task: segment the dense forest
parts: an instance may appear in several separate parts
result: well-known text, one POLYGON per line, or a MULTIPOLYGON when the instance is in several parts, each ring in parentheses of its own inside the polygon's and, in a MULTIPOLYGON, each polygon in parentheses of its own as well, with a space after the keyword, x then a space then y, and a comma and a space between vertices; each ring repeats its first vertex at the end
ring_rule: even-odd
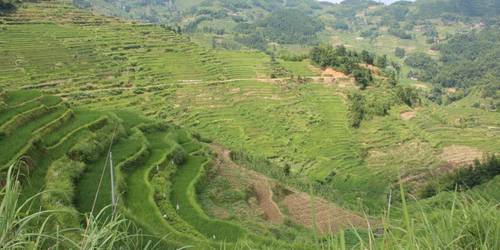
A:
POLYGON ((386 68, 387 61, 386 57, 378 57, 366 51, 362 51, 362 53, 358 53, 355 51, 349 51, 343 46, 334 47, 330 45, 315 46, 311 51, 310 58, 314 63, 323 68, 332 67, 347 74, 351 74, 355 77, 356 81, 364 90, 373 80, 372 72, 359 64, 363 63, 370 65, 377 65, 382 68, 386 68))
POLYGON ((500 39, 500 31, 495 28, 489 28, 479 31, 475 31, 463 34, 458 34, 450 38, 447 42, 440 44, 437 48, 440 52, 441 56, 438 60, 434 60, 429 56, 423 53, 413 53, 406 58, 405 63, 414 69, 410 73, 411 77, 416 77, 421 80, 434 82, 440 88, 458 88, 466 90, 475 86, 481 86, 488 90, 484 94, 495 99, 499 99, 500 84, 498 80, 500 77, 500 66, 497 59, 500 58, 500 48, 497 44, 500 39))
POLYGON ((101 13, 145 21, 151 23, 159 23, 181 28, 186 33, 199 33, 209 36, 222 36, 224 41, 221 47, 234 49, 244 47, 262 50, 267 50, 270 42, 285 46, 291 44, 312 45, 325 40, 317 34, 326 30, 330 35, 330 30, 347 31, 373 41, 385 33, 403 40, 414 40, 416 36, 416 29, 422 27, 424 35, 428 44, 436 44, 440 38, 435 21, 439 19, 445 24, 463 23, 476 24, 480 22, 491 24, 499 23, 495 13, 500 12, 498 0, 477 0, 467 1, 439 0, 399 1, 389 5, 384 5, 380 2, 368 0, 349 0, 336 4, 311 0, 278 1, 260 0, 239 0, 235 1, 223 0, 178 1, 172 0, 163 1, 153 0, 120 0, 116 1, 94 0, 73 0, 77 6, 93 9, 101 13))
POLYGON ((236 28, 236 41, 237 41, 251 48, 265 50, 268 42, 275 42, 283 44, 309 44, 317 42, 317 33, 323 29, 324 25, 317 19, 309 16, 305 13, 301 11, 292 9, 281 9, 268 16, 264 19, 254 24, 244 23, 240 23, 236 28))
POLYGON ((306 44, 317 40, 316 33, 322 30, 324 26, 320 21, 315 18, 310 17, 304 12, 297 10, 292 10, 284 9, 275 12, 264 20, 258 24, 264 31, 266 36, 272 41, 287 44, 297 44, 295 43, 306 44))
POLYGON ((454 14, 458 16, 467 17, 480 17, 487 18, 496 17, 500 11, 500 2, 496 0, 421 0, 416 2, 417 7, 418 11, 416 12, 415 16, 420 18, 425 17, 431 18, 440 17, 447 14, 454 14))
POLYGON ((497 43, 500 41, 500 30, 492 28, 466 34, 459 34, 453 37, 445 43, 439 46, 440 51, 442 56, 441 61, 444 65, 439 69, 439 73, 434 80, 446 87, 467 87, 475 85, 483 85, 490 84, 489 79, 500 79, 500 66, 497 61, 500 57, 500 48, 497 43))
POLYGON ((113 15, 127 18, 140 20, 151 23, 161 23, 176 24, 180 19, 180 13, 177 7, 175 0, 119 0, 115 1, 97 0, 73 0, 74 4, 82 8, 86 8, 98 10, 101 13, 108 15, 113 15))

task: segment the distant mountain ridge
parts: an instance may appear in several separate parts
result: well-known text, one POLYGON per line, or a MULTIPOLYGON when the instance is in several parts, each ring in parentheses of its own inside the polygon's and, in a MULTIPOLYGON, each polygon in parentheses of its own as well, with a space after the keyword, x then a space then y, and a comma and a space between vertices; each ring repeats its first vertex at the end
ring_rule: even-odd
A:
MULTIPOLYGON (((439 18, 444 22, 491 23, 497 22, 500 11, 500 1, 492 0, 430 0, 402 1, 386 0, 382 1, 364 0, 345 0, 338 4, 315 0, 283 0, 279 1, 263 0, 120 0, 113 1, 101 0, 73 0, 76 5, 105 15, 116 16, 151 23, 164 24, 187 33, 204 34, 204 43, 231 49, 238 49, 244 47, 266 50, 271 43, 308 45, 326 41, 324 35, 322 41, 320 34, 326 30, 331 32, 326 35, 335 35, 335 30, 348 31, 352 33, 361 32, 361 37, 373 39, 379 36, 381 31, 375 31, 384 26, 391 35, 407 40, 415 36, 413 28, 419 24, 431 28, 428 22, 439 18), (384 6, 381 2, 393 4, 384 6)), ((429 41, 436 40, 436 32, 431 30, 426 33, 430 34, 429 41)), ((336 0, 329 0, 329 2, 340 2, 336 0)))
MULTIPOLYGON (((402 1, 400 0, 375 0, 373 1, 381 2, 385 4, 391 4, 395 2, 402 1)), ((340 3, 346 0, 319 0, 322 1, 337 3, 340 3)), ((407 0, 410 1, 415 1, 413 0, 407 0)))

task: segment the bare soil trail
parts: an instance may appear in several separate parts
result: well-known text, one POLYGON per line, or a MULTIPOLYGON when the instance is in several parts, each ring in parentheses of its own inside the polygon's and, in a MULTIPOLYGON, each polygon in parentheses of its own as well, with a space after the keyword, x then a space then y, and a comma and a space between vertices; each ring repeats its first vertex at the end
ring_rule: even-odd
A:
POLYGON ((484 154, 485 153, 477 149, 466 146, 460 145, 452 145, 443 148, 443 152, 440 155, 441 160, 445 161, 450 168, 458 168, 462 166, 469 165, 473 164, 475 160, 483 160, 484 154))
POLYGON ((438 157, 442 162, 440 166, 432 170, 427 171, 412 175, 407 176, 403 176, 397 184, 401 183, 405 183, 406 186, 412 190, 409 191, 416 191, 424 185, 429 178, 439 176, 456 171, 456 170, 473 165, 475 160, 483 161, 486 155, 485 152, 481 151, 478 149, 467 146, 461 145, 450 145, 444 147, 438 157))
POLYGON ((417 113, 416 111, 407 111, 409 112, 404 112, 400 114, 401 118, 402 119, 406 121, 408 121, 416 117, 417 113))
POLYGON ((303 225, 309 228, 317 230, 318 233, 325 234, 336 233, 343 229, 353 228, 367 228, 370 222, 371 226, 376 223, 368 220, 362 216, 346 209, 340 207, 332 203, 320 198, 312 196, 306 193, 292 191, 292 193, 286 196, 282 202, 286 207, 292 219, 295 223, 303 225))
POLYGON ((256 194, 260 209, 264 212, 267 220, 276 224, 280 224, 284 222, 285 217, 279 207, 275 200, 279 202, 287 211, 287 214, 293 222, 315 230, 321 234, 335 233, 342 229, 346 229, 354 227, 359 228, 368 228, 369 224, 373 225, 378 224, 372 220, 368 220, 364 217, 354 212, 340 207, 324 199, 312 196, 304 192, 301 192, 287 187, 283 187, 273 180, 261 174, 243 167, 233 162, 230 155, 230 151, 217 144, 212 144, 211 147, 217 154, 216 164, 220 167, 219 173, 230 180, 230 182, 240 182, 242 178, 251 185, 256 194), (279 186, 278 197, 273 193, 273 188, 279 186), (238 173, 238 177, 234 176, 238 173))
POLYGON ((263 212, 267 220, 275 224, 282 224, 284 221, 284 217, 275 201, 274 203, 273 196, 272 187, 267 177, 266 177, 255 172, 243 168, 232 161, 230 155, 230 151, 218 145, 213 144, 212 148, 218 155, 216 162, 218 165, 234 171, 225 171, 222 169, 221 174, 228 178, 230 181, 234 179, 233 173, 238 172, 244 175, 246 179, 252 187, 257 197, 258 203, 260 208, 263 212))
POLYGON ((348 78, 348 76, 344 73, 336 70, 330 67, 328 67, 322 72, 321 77, 326 77, 343 78, 348 78))

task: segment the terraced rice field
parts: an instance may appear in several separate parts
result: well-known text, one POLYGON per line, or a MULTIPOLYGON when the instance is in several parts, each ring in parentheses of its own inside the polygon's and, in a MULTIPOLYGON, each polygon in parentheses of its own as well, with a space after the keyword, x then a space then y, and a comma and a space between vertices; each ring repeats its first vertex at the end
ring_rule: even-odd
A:
MULTIPOLYGON (((33 88, 59 96, 80 107, 93 110, 130 108, 151 116, 175 120, 177 124, 189 127, 232 148, 240 148, 271 158, 281 156, 277 161, 294 163, 294 171, 306 174, 321 179, 330 174, 332 166, 339 169, 348 169, 360 162, 356 139, 349 138, 351 133, 346 122, 346 105, 335 92, 319 85, 301 86, 286 83, 278 84, 267 81, 271 73, 271 60, 266 54, 250 51, 244 52, 212 51, 201 48, 187 38, 157 26, 124 23, 111 18, 96 16, 84 11, 73 9, 66 3, 55 1, 28 5, 11 16, 4 18, 6 32, 0 33, 0 38, 11 44, 1 48, 7 59, 0 66, 2 73, 0 83, 10 89, 33 88), (316 142, 326 132, 325 143, 320 147, 316 142), (51 18, 57 11, 59 18, 51 18), (34 35, 38 38, 36 42, 30 38, 34 35), (318 100, 325 100, 320 104, 314 102, 318 100)), ((296 75, 315 75, 307 62, 282 64, 296 75)), ((47 139, 48 144, 54 143, 57 138, 47 139)), ((78 126, 79 121, 73 121, 71 128, 78 126)))
MULTIPOLYGON (((116 187, 124 194, 119 206, 148 231, 161 238, 170 234, 173 239, 164 242, 165 246, 174 246, 180 242, 190 242, 207 245, 207 239, 202 237, 197 239, 177 231, 165 221, 153 199, 154 194, 150 182, 150 172, 165 161, 169 168, 179 168, 190 170, 189 174, 181 178, 181 173, 172 176, 176 192, 191 197, 195 195, 192 189, 198 180, 191 175, 199 176, 202 167, 208 159, 202 151, 186 132, 167 127, 138 116, 134 117, 135 122, 125 124, 136 128, 125 128, 116 114, 109 112, 90 115, 88 111, 80 110, 73 113, 74 117, 69 120, 62 120, 58 127, 39 137, 40 142, 32 143, 30 139, 46 124, 58 120, 58 116, 51 113, 34 116, 23 127, 16 127, 15 131, 1 139, 0 146, 6 149, 10 144, 10 136, 16 136, 16 142, 22 147, 30 148, 22 152, 21 160, 25 162, 28 168, 21 168, 27 177, 25 181, 24 197, 29 197, 43 190, 47 192, 40 200, 36 199, 36 204, 53 208, 54 203, 45 203, 49 200, 58 199, 58 191, 46 188, 65 183, 72 183, 66 191, 74 195, 74 203, 62 202, 59 206, 83 213, 100 212, 111 204, 111 189, 107 149, 111 148, 118 183, 116 187), (187 163, 177 166, 169 163, 172 145, 185 145, 187 153, 199 152, 197 156, 188 156, 187 163), (62 159, 67 159, 84 167, 83 171, 72 179, 65 179, 65 168, 56 170, 56 163, 62 159), (60 178, 56 180, 47 177, 57 172, 60 178), (183 141, 176 142, 179 132, 183 141), (44 138, 48 138, 51 143, 44 142, 44 138)), ((7 107, 4 112, 11 113, 17 110, 19 104, 35 101, 40 97, 34 94, 29 100, 14 100, 21 92, 8 92, 4 94, 12 105, 7 107)), ((17 160, 17 147, 11 154, 7 155, 10 151, 3 150, 5 159, 17 160)), ((54 222, 63 228, 73 225, 70 219, 54 222)), ((190 205, 199 209, 196 200, 190 200, 190 205)), ((178 220, 183 221, 184 214, 178 214, 178 220)), ((130 117, 131 113, 121 113, 120 115, 130 117)), ((17 119, 15 114, 7 122, 17 119)), ((193 213, 204 213, 199 210, 194 210, 193 213)), ((212 221, 205 215, 205 220, 212 221)))
MULTIPOLYGON (((141 124, 152 124, 152 120, 136 115, 137 110, 150 117, 162 118, 202 133, 204 137, 214 138, 230 147, 247 149, 251 152, 271 157, 285 153, 277 162, 294 162, 294 170, 320 178, 329 173, 329 161, 350 168, 361 160, 356 156, 352 159, 345 156, 353 152, 357 155, 356 142, 351 140, 341 144, 332 152, 317 147, 314 142, 325 128, 314 120, 319 116, 336 115, 325 125, 332 130, 332 138, 340 141, 348 137, 345 105, 341 99, 321 86, 291 86, 270 83, 271 61, 267 55, 250 51, 238 53, 206 50, 198 46, 185 37, 157 26, 128 23, 78 10, 63 1, 43 1, 39 3, 27 4, 14 14, 2 17, 4 30, 0 34, 0 40, 7 42, 0 51, 7 59, 0 62, 0 86, 6 91, 2 98, 6 107, 0 113, 6 132, 0 143, 4 166, 21 156, 28 156, 31 168, 25 191, 26 198, 44 189, 51 194, 36 203, 51 208, 58 197, 47 191, 48 175, 62 174, 71 202, 55 203, 72 212, 71 224, 78 222, 78 213, 96 213, 106 208, 110 215, 111 190, 108 148, 110 144, 120 193, 119 208, 149 234, 161 238, 166 236, 165 247, 181 246, 180 242, 191 242, 196 246, 216 246, 220 244, 234 244, 241 238, 250 237, 256 242, 281 245, 285 243, 252 234, 236 224, 211 218, 198 203, 196 191, 198 179, 203 178, 209 159, 206 150, 185 133, 171 127, 165 130, 145 127, 141 124), (171 154, 177 146, 187 151, 186 162, 178 165, 170 161, 171 154), (334 108, 316 115, 312 102, 318 96, 334 108), (293 133, 295 140, 306 140, 305 147, 288 148, 291 142, 284 139, 287 133, 293 133), (11 121, 24 120, 24 116, 32 118, 28 124, 21 126, 10 126, 11 121), (65 175, 60 163, 75 165, 74 171, 65 175), (319 151, 327 153, 325 159, 319 160, 311 156, 319 151), (35 133, 40 133, 35 144, 30 141, 35 133), (226 117, 233 121, 220 121, 226 117), (307 94, 300 94, 302 88, 307 94)), ((306 64, 286 66, 300 71, 306 64)), ((58 221, 63 227, 65 221, 58 221)))
MULTIPOLYGON (((26 137, 18 137, 18 143, 30 147, 19 158, 28 168, 20 167, 25 176, 23 194, 25 199, 44 190, 45 194, 35 200, 35 203, 48 209, 59 209, 63 212, 57 216, 53 223, 62 228, 78 226, 81 214, 98 213, 104 211, 107 216, 112 214, 111 202, 110 151, 115 172, 116 189, 118 194, 118 208, 122 211, 148 234, 160 241, 160 246, 167 248, 175 248, 183 246, 188 242, 194 246, 219 248, 218 245, 233 246, 242 238, 251 237, 256 244, 268 244, 287 247, 287 243, 270 238, 258 236, 234 223, 215 219, 206 214, 198 201, 197 195, 200 181, 205 178, 211 157, 207 148, 193 138, 188 132, 168 125, 164 122, 153 121, 130 112, 116 112, 110 111, 98 113, 80 109, 70 119, 64 120, 54 129, 39 137, 36 143, 29 141, 33 134, 47 123, 58 121, 58 117, 50 114, 35 117, 28 123, 31 130, 15 129, 26 133, 26 137), (122 124, 121 119, 131 118, 122 124)), ((11 101, 12 106, 7 106, 4 112, 13 112, 17 107, 19 101, 11 101)), ((16 96, 21 92, 5 92, 5 96, 10 99, 16 96)), ((1 140, 0 147, 6 147, 8 140, 1 140)), ((22 100, 29 103, 40 96, 33 95, 33 100, 22 100)), ((16 160, 18 153, 6 159, 16 160)))
MULTIPOLYGON (((23 196, 28 197, 43 190, 50 193, 36 203, 51 208, 47 201, 61 199, 58 205, 72 212, 72 222, 81 220, 79 213, 95 212, 109 206, 111 199, 108 148, 112 151, 119 195, 118 207, 148 234, 163 239, 164 248, 183 247, 186 241, 199 248, 221 248, 238 244, 240 239, 252 239, 259 246, 297 247, 306 249, 311 242, 304 242, 289 235, 275 235, 275 226, 300 232, 297 225, 270 225, 264 220, 245 224, 235 218, 217 219, 206 212, 207 205, 199 200, 200 186, 212 166, 212 153, 194 137, 209 139, 231 150, 270 160, 273 166, 285 172, 285 166, 290 166, 291 177, 310 182, 324 183, 329 197, 338 204, 359 210, 367 206, 377 212, 385 206, 389 186, 403 176, 410 176, 441 165, 440 155, 445 147, 452 145, 468 146, 482 152, 496 152, 500 147, 498 114, 474 110, 464 103, 445 108, 426 104, 409 120, 401 120, 401 113, 409 111, 407 106, 396 106, 386 117, 374 117, 363 122, 360 130, 350 127, 346 89, 311 81, 304 83, 287 79, 271 79, 274 65, 269 56, 255 51, 215 51, 202 48, 186 37, 158 26, 137 24, 100 16, 75 8, 67 1, 42 1, 37 3, 27 3, 16 13, 1 17, 0 80, 0 168, 5 169, 18 159, 26 161, 27 177, 23 196), (62 176, 61 184, 67 193, 64 199, 50 192, 49 178, 55 175, 62 176), (73 167, 66 172, 59 166, 63 163, 73 167), (182 161, 176 162, 179 152, 184 152, 182 161)), ((278 61, 278 65, 285 68, 295 76, 316 76, 320 74, 307 61, 293 62, 278 61)), ((335 206, 325 206, 327 214, 335 206)))
MULTIPOLYGON (((432 110, 421 112, 408 123, 395 119, 377 119, 367 125, 378 130, 361 129, 359 133, 350 128, 347 121, 348 114, 342 90, 320 84, 301 84, 285 81, 269 81, 272 70, 270 58, 265 54, 254 52, 213 51, 202 48, 183 36, 156 26, 127 23, 111 18, 98 16, 74 8, 64 1, 42 2, 28 5, 11 16, 3 17, 5 30, 0 35, 1 40, 7 42, 0 52, 7 58, 0 63, 0 84, 9 89, 32 88, 60 96, 81 108, 92 110, 113 109, 131 109, 153 117, 165 119, 198 132, 234 150, 243 150, 249 153, 271 159, 280 166, 291 165, 293 173, 321 180, 332 174, 339 177, 338 189, 343 190, 343 180, 350 179, 346 187, 358 185, 363 180, 355 180, 360 173, 376 176, 390 175, 392 180, 399 178, 395 170, 404 165, 409 169, 422 163, 423 155, 407 157, 416 161, 386 163, 390 155, 376 156, 378 148, 415 138, 414 142, 405 144, 407 149, 426 148, 422 152, 437 154, 442 144, 460 144, 459 140, 447 142, 457 130, 444 123, 443 129, 437 129, 435 119, 426 118, 440 114, 432 110), (366 164, 364 160, 365 152, 371 150, 371 157, 366 164)), ((318 73, 306 62, 284 62, 280 64, 294 75, 313 76, 318 73)), ((70 125, 63 127, 61 132, 67 132, 96 117, 75 116, 80 120, 70 119, 70 125)), ((471 146, 478 147, 482 140, 479 134, 492 131, 469 129, 471 146)), ((60 137, 52 135, 44 141, 49 145, 54 144, 60 137)), ((18 108, 16 112, 37 106, 34 101, 18 108)), ((427 163, 436 164, 436 159, 431 157, 427 163)), ((385 195, 383 190, 378 190, 380 198, 385 195)), ((491 150, 499 147, 494 144, 489 144, 491 150)), ((400 150, 393 146, 392 151, 400 150)))

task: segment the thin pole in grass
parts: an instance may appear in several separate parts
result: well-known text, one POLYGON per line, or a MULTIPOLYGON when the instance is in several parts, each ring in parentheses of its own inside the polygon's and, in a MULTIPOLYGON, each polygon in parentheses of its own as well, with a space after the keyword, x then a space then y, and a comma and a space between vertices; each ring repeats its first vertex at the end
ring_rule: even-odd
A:
POLYGON ((114 178, 114 169, 113 162, 112 153, 110 150, 109 154, 110 166, 110 170, 111 188, 112 208, 112 213, 114 216, 116 209, 116 204, 117 206, 116 199, 115 189, 114 178))
MULTIPOLYGON (((103 170, 101 174, 101 175, 94 199, 89 218, 93 218, 91 217, 93 216, 99 193, 100 187, 101 187, 105 172, 109 158, 112 147, 114 140, 115 135, 118 128, 119 124, 116 124, 115 128, 113 132, 108 150, 107 156, 103 170)), ((89 221, 87 221, 87 225, 85 229, 84 235, 87 235, 89 227, 89 221)), ((85 249, 86 248, 87 242, 88 241, 84 242, 84 247, 81 248, 85 249)))
POLYGON ((91 211, 91 216, 94 212, 97 201, 98 195, 101 187, 105 172, 109 159, 110 154, 114 140, 115 134, 119 124, 116 124, 115 128, 113 132, 108 150, 108 151, 104 167, 102 172, 101 175, 94 199, 91 211))

